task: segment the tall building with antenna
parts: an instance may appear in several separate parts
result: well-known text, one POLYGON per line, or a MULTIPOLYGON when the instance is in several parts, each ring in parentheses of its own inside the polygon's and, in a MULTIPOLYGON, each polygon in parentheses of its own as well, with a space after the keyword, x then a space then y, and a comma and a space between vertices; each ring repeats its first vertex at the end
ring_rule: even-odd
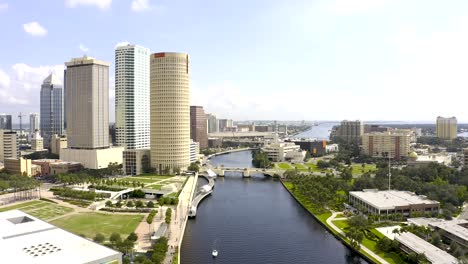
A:
POLYGON ((62 86, 60 81, 54 73, 51 73, 43 82, 41 87, 40 98, 40 133, 44 140, 44 147, 48 147, 51 138, 53 134, 62 135, 63 133, 63 91, 62 86))

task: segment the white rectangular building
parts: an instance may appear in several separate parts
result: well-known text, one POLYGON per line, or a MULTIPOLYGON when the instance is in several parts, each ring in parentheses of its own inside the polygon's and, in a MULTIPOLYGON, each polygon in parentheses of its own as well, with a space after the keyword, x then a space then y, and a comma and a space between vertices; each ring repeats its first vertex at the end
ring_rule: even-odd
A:
POLYGON ((64 149, 60 149, 60 159, 64 161, 71 162, 78 162, 82 164, 84 168, 93 169, 98 169, 107 168, 110 162, 115 163, 122 164, 123 160, 123 155, 124 147, 111 147, 113 148, 95 149, 74 149, 68 148, 64 149))
POLYGON ((429 213, 438 212, 439 208, 439 202, 427 199, 425 196, 420 195, 407 191, 390 190, 382 191, 374 189, 366 189, 362 191, 355 191, 349 192, 349 203, 361 211, 364 211, 375 215, 386 214, 394 214, 399 213, 407 217, 412 212, 429 213))
POLYGON ((454 264, 459 263, 457 259, 445 251, 433 245, 421 238, 409 232, 405 232, 395 237, 395 238, 400 244, 402 250, 409 254, 412 253, 423 254, 430 263, 435 264, 454 264))
POLYGON ((8 263, 63 264, 61 263, 74 264, 80 264, 84 263, 91 264, 122 264, 122 254, 109 248, 68 232, 36 218, 19 210, 12 210, 0 213, 0 234, 1 262, 8 263))
POLYGON ((149 148, 150 144, 150 85, 149 81, 150 69, 150 50, 141 46, 128 44, 128 45, 117 47, 115 51, 115 111, 116 145, 124 147, 127 149, 144 149, 149 148))

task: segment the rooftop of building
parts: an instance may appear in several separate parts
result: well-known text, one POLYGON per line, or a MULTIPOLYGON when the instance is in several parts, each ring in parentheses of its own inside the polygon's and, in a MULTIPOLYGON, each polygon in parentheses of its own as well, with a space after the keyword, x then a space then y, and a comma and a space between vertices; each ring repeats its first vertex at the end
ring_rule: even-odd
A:
POLYGON ((51 73, 45 80, 44 78, 43 84, 51 85, 56 84, 60 85, 61 83, 60 79, 54 74, 56 73, 51 73))
POLYGON ((374 189, 366 189, 362 191, 354 191, 350 192, 350 195, 357 197, 376 208, 378 208, 381 210, 388 210, 396 208, 394 207, 407 206, 417 204, 439 204, 439 202, 427 199, 427 197, 423 196, 407 191, 389 190, 381 191, 374 189))
POLYGON ((457 220, 443 221, 434 221, 427 223, 432 227, 436 227, 445 231, 463 240, 468 242, 468 228, 467 228, 462 225, 468 225, 468 221, 463 219, 455 219, 457 220))
POLYGON ((453 264, 458 263, 457 259, 445 251, 440 249, 424 240, 413 234, 408 232, 405 232, 395 237, 395 239, 413 251, 419 254, 424 254, 427 260, 428 260, 432 263, 445 264, 453 264))
POLYGON ((39 264, 46 263, 86 263, 97 260, 119 255, 120 253, 78 236, 56 227, 23 212, 19 210, 13 210, 0 213, 0 246, 2 249, 2 262, 9 263, 35 263, 39 264))
POLYGON ((72 58, 69 62, 65 62, 65 64, 67 67, 74 66, 87 65, 92 64, 96 64, 106 66, 110 66, 110 63, 108 62, 103 61, 95 59, 95 58, 85 55, 82 57, 76 58, 72 58))

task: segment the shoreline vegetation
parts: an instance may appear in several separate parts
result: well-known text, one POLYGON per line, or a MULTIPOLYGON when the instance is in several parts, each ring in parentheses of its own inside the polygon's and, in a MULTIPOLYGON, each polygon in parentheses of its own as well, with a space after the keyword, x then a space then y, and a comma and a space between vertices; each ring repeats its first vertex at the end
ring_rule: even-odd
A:
POLYGON ((306 199, 307 198, 302 195, 293 189, 294 186, 293 183, 281 180, 283 186, 297 202, 313 216, 321 225, 325 227, 327 231, 333 235, 336 238, 350 250, 356 253, 367 261, 373 263, 381 263, 361 249, 357 250, 350 245, 349 239, 335 231, 331 226, 329 226, 326 220, 331 216, 332 216, 332 212, 323 208, 319 207, 315 205, 311 202, 306 199))

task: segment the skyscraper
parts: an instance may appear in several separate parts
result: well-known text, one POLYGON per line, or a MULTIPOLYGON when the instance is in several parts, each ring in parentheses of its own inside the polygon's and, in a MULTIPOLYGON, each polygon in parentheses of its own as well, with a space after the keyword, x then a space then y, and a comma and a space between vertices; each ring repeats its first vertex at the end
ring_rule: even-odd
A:
POLYGON ((62 135, 63 133, 63 90, 60 81, 54 73, 52 73, 44 80, 42 85, 40 95, 40 133, 44 140, 44 144, 47 148, 49 145, 51 136, 55 134, 62 135))
POLYGON ((109 63, 85 56, 81 58, 75 58, 64 64, 67 66, 66 79, 67 94, 65 99, 67 118, 67 127, 68 147, 78 149, 96 149, 109 147, 109 63))
POLYGON ((207 119, 208 133, 217 133, 219 130, 219 123, 217 117, 216 119, 216 115, 211 114, 207 114, 206 117, 207 119))
POLYGON ((199 143, 199 147, 202 149, 206 149, 208 147, 207 126, 207 122, 206 115, 204 111, 202 106, 190 106, 190 138, 194 141, 199 143))
POLYGON ((4 162, 5 159, 10 158, 15 158, 15 159, 19 157, 18 140, 17 133, 13 131, 5 130, 0 129, 0 162, 4 162))
POLYGON ((362 122, 358 120, 354 121, 351 121, 346 120, 342 121, 340 126, 337 132, 336 137, 337 137, 345 141, 345 142, 352 143, 360 144, 361 140, 361 136, 363 135, 364 129, 362 122))
POLYGON ((67 91, 65 101, 67 117, 67 138, 68 136, 67 148, 60 149, 60 159, 67 161, 74 161, 82 163, 85 168, 96 169, 105 168, 112 162, 122 163, 122 157, 123 147, 110 148, 109 139, 109 63, 85 56, 81 58, 75 58, 70 61, 65 63, 67 67, 66 72, 66 89, 67 91))
POLYGON ((30 116, 30 134, 34 134, 36 130, 39 130, 39 117, 38 113, 31 113, 30 116))
POLYGON ((116 144, 127 149, 140 149, 149 148, 150 142, 150 115, 149 110, 150 96, 149 73, 149 57, 150 53, 149 49, 135 45, 118 46, 115 51, 115 114, 116 144))
POLYGON ((454 117, 446 118, 438 116, 436 122, 436 131, 437 137, 442 139, 449 140, 455 139, 457 136, 457 121, 456 117, 454 117))
POLYGON ((151 166, 161 173, 164 173, 170 170, 185 169, 189 166, 190 160, 190 118, 189 95, 189 56, 183 53, 167 52, 158 53, 152 54, 150 60, 150 105, 151 113, 150 117, 151 121, 151 166))
POLYGON ((12 128, 12 116, 10 115, 4 114, 0 114, 0 129, 11 130, 12 128))

